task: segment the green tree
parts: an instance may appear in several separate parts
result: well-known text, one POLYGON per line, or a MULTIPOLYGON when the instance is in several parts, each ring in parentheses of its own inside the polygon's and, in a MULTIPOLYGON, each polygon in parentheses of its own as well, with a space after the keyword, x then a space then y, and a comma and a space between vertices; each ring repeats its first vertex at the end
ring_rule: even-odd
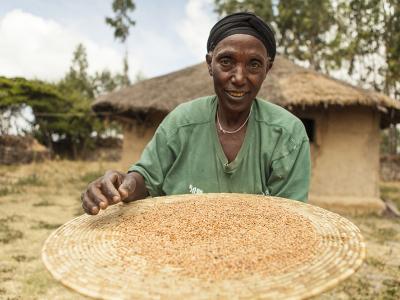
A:
POLYGON ((67 93, 78 93, 82 96, 86 98, 92 99, 94 97, 93 86, 92 80, 88 74, 88 66, 87 55, 86 50, 83 44, 78 44, 73 54, 72 62, 68 72, 62 80, 58 84, 59 88, 67 93))
POLYGON ((34 133, 39 140, 53 150, 53 141, 58 137, 62 137, 66 129, 69 125, 68 115, 64 114, 72 108, 72 104, 60 92, 55 85, 42 82, 36 80, 30 81, 23 78, 10 78, 0 77, 0 90, 2 91, 0 95, 0 110, 20 111, 27 106, 31 107, 34 115, 33 125, 34 133))
POLYGON ((130 85, 130 81, 128 73, 129 69, 128 60, 128 52, 126 42, 130 32, 130 27, 135 25, 135 22, 129 14, 135 10, 135 5, 133 0, 113 0, 112 9, 114 13, 114 17, 106 17, 105 22, 109 25, 114 29, 114 37, 122 43, 124 43, 126 48, 124 57, 123 62, 123 71, 122 76, 120 80, 121 85, 125 86, 130 85))
POLYGON ((336 20, 332 3, 328 0, 315 1, 311 0, 287 0, 283 1, 243 0, 215 0, 216 10, 220 14, 237 12, 238 11, 249 11, 254 12, 274 27, 277 35, 278 50, 287 57, 299 61, 307 62, 309 66, 317 70, 327 71, 335 67, 338 63, 337 54, 340 50, 342 35, 340 25, 336 20))
POLYGON ((128 55, 126 51, 123 60, 123 70, 122 74, 118 74, 115 76, 115 80, 116 80, 118 86, 129 86, 131 83, 128 72, 129 72, 128 55))
MULTIPOLYGON (((51 84, 39 81, 20 78, 9 79, 4 77, 0 77, 0 113, 5 114, 10 118, 14 116, 19 116, 21 111, 26 107, 30 107, 34 116, 32 123, 32 133, 40 142, 44 144, 54 153, 67 155, 73 158, 84 158, 95 147, 96 139, 100 138, 105 131, 104 123, 91 112, 91 105, 96 93, 100 93, 112 90, 117 86, 113 77, 109 71, 100 72, 99 83, 88 74, 88 65, 85 47, 79 44, 74 52, 70 69, 62 80, 56 84, 51 84)), ((2 128, 1 133, 5 134, 8 128, 2 128)))
POLYGON ((110 71, 106 69, 100 72, 96 72, 92 80, 95 96, 98 96, 105 93, 110 92, 116 89, 119 85, 118 81, 115 76, 112 75, 110 71))
POLYGON ((322 0, 318 1, 308 0, 301 1, 295 0, 286 0, 284 1, 279 1, 277 8, 278 13, 277 18, 277 25, 279 32, 279 43, 285 55, 290 58, 308 62, 311 68, 317 70, 328 71, 337 65, 337 54, 340 49, 342 36, 340 27, 335 17, 334 9, 330 0, 322 0))
POLYGON ((106 23, 111 26, 114 30, 114 37, 124 43, 129 35, 129 31, 130 27, 135 25, 135 21, 130 17, 129 13, 135 10, 135 3, 131 0, 113 0, 112 9, 115 14, 113 18, 111 17, 106 17, 106 23))
MULTIPOLYGON (((72 62, 69 71, 61 81, 57 85, 58 89, 67 98, 71 105, 65 113, 68 120, 68 125, 59 135, 64 145, 72 155, 74 159, 85 156, 89 150, 93 149, 95 144, 95 140, 92 135, 94 134, 97 136, 102 133, 105 129, 101 120, 95 117, 91 109, 91 105, 97 90, 104 89, 104 86, 96 86, 96 82, 94 78, 90 77, 88 73, 88 65, 86 49, 82 44, 79 44, 73 54, 72 62)), ((103 71, 103 81, 108 76, 107 71, 103 71)), ((106 87, 111 89, 111 86, 106 87)))
MULTIPOLYGON (((346 32, 346 36, 350 37, 347 41, 347 46, 343 53, 343 60, 349 75, 353 77, 358 83, 366 87, 371 87, 378 91, 382 91, 400 101, 400 2, 392 0, 351 0, 342 2, 338 13, 342 18, 341 22, 345 23, 346 32)), ((383 140, 387 146, 388 153, 393 154, 397 154, 398 142, 398 133, 394 122, 389 128, 387 138, 383 140)))
POLYGON ((274 23, 275 19, 274 20, 273 5, 272 0, 267 0, 263 1, 259 0, 215 0, 216 11, 221 15, 228 14, 236 12, 248 11, 249 12, 255 12, 264 20, 269 23, 274 23))
POLYGON ((104 70, 91 77, 88 72, 88 61, 85 47, 81 43, 75 49, 69 70, 58 83, 52 84, 36 80, 27 80, 23 78, 10 78, 0 77, 0 115, 2 116, 0 124, 0 134, 8 134, 10 130, 10 119, 21 117, 21 112, 27 107, 31 107, 34 118, 31 122, 32 134, 42 143, 46 145, 53 153, 64 155, 74 158, 85 158, 94 148, 98 140, 120 131, 119 126, 113 122, 107 124, 106 130, 105 122, 94 114, 91 109, 91 105, 95 97, 101 94, 112 91, 122 85, 121 74, 112 75, 110 71, 104 70))
POLYGON ((378 77, 378 70, 376 65, 377 57, 382 50, 379 42, 383 28, 379 28, 382 26, 382 12, 380 8, 380 4, 381 0, 352 0, 348 1, 342 1, 338 13, 341 22, 348 38, 344 41, 345 47, 342 53, 342 64, 347 70, 348 74, 361 83, 370 82, 376 90, 380 90, 378 77))
POLYGON ((386 67, 383 71, 385 75, 385 84, 384 91, 392 94, 396 99, 400 100, 400 1, 389 0, 391 1, 382 1, 384 2, 381 6, 383 10, 383 21, 386 29, 383 33, 383 39, 386 51, 386 67))

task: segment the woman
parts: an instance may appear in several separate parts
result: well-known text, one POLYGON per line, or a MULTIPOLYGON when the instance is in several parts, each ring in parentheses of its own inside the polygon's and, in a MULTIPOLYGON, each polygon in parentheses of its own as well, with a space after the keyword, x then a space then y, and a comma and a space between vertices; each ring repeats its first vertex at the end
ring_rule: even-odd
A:
POLYGON ((222 19, 212 27, 208 41, 206 58, 209 72, 213 79, 216 95, 202 98, 180 105, 166 117, 145 149, 139 161, 130 168, 128 174, 108 170, 104 176, 91 183, 82 195, 83 208, 89 214, 97 214, 99 210, 121 201, 128 202, 150 196, 191 193, 214 192, 233 192, 272 195, 303 201, 307 200, 310 172, 309 142, 301 121, 279 106, 257 99, 256 96, 274 61, 276 50, 274 35, 270 27, 254 14, 248 13, 236 13, 222 19))

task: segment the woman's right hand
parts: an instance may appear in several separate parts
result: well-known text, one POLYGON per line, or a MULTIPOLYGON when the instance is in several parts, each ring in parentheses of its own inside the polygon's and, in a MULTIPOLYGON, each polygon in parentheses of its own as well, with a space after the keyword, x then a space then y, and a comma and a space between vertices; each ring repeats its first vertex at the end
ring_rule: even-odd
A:
POLYGON ((132 201, 137 185, 137 178, 139 174, 134 172, 127 174, 116 171, 107 171, 105 175, 90 183, 85 191, 81 194, 82 206, 86 214, 95 215, 102 209, 106 209, 110 205, 116 204, 121 201, 126 202, 132 201))

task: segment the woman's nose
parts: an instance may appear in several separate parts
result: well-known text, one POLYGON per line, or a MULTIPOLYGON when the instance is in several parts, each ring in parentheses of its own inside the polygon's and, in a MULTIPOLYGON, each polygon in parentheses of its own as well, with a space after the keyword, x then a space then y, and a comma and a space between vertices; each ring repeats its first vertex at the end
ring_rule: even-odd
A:
POLYGON ((246 81, 246 76, 247 76, 245 67, 238 65, 233 71, 233 73, 231 79, 232 83, 238 86, 244 85, 246 81))

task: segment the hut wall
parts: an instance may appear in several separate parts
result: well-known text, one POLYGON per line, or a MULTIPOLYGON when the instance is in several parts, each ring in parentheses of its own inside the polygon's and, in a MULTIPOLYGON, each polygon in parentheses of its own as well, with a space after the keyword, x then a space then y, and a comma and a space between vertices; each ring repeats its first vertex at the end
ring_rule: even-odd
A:
POLYGON ((384 207, 382 202, 379 198, 379 141, 380 137, 379 120, 379 115, 377 111, 367 107, 351 106, 349 107, 331 107, 327 109, 315 110, 310 110, 306 113, 296 113, 299 117, 313 118, 315 122, 315 141, 311 144, 312 164, 312 178, 310 190, 310 202, 341 212, 360 212, 371 211, 380 212, 384 207))
POLYGON ((379 118, 375 113, 367 108, 359 107, 352 107, 348 108, 334 109, 329 110, 327 117, 322 119, 322 131, 319 135, 322 140, 319 148, 314 149, 315 163, 313 171, 314 179, 311 188, 311 193, 329 195, 341 195, 364 196, 379 197, 379 192, 378 188, 379 176, 379 118))
POLYGON ((123 129, 124 137, 122 153, 121 162, 124 167, 128 168, 139 159, 142 152, 146 145, 150 141, 154 134, 158 126, 165 115, 152 115, 150 119, 145 122, 137 122, 135 121, 131 123, 125 122, 123 124, 123 129))
POLYGON ((144 148, 147 144, 154 134, 156 127, 144 128, 144 126, 137 125, 135 126, 124 126, 124 137, 122 157, 122 164, 127 168, 138 160, 144 148))

